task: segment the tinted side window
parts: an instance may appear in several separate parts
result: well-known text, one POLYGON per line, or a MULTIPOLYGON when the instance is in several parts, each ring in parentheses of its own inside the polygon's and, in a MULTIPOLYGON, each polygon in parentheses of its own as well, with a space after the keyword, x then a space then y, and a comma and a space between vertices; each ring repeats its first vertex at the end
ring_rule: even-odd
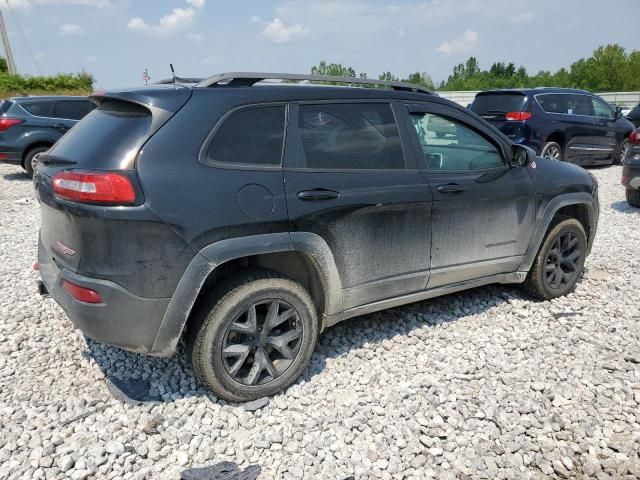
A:
POLYGON ((591 97, 592 104, 595 116, 603 118, 613 118, 613 113, 611 109, 608 104, 601 100, 595 97, 591 97))
POLYGON ((411 114, 412 121, 426 160, 427 168, 434 170, 471 170, 500 167, 506 165, 497 148, 480 134, 468 127, 454 120, 437 115, 427 113, 411 114))
POLYGON ((591 102, 591 97, 586 95, 572 94, 565 95, 561 95, 565 98, 565 105, 566 111, 565 113, 569 114, 585 116, 593 116, 593 106, 591 102))
POLYGON ((251 165, 281 165, 285 124, 285 105, 280 106, 254 107, 241 110, 231 114, 224 122, 215 135, 208 152, 209 160, 220 163, 251 165))
POLYGON ((55 103, 53 116, 56 118, 79 120, 83 118, 92 108, 92 103, 88 101, 76 100, 72 101, 68 99, 63 101, 58 101, 55 103))
POLYGON ((552 94, 548 95, 537 95, 536 98, 539 104, 544 111, 548 113, 567 113, 564 104, 564 95, 552 94))
POLYGON ((53 102, 45 101, 41 101, 37 102, 21 103, 22 108, 23 108, 32 115, 46 117, 50 117, 52 113, 53 102))
POLYGON ((298 166, 316 169, 405 169, 405 162, 399 132, 390 104, 359 104, 350 104, 300 105, 299 110, 298 129, 299 133, 298 166))

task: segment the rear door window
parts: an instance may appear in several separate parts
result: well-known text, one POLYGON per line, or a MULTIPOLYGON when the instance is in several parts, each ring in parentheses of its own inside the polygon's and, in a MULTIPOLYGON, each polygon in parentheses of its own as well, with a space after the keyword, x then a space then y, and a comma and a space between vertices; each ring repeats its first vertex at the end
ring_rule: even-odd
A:
POLYGON ((51 117, 53 108, 53 102, 49 101, 36 101, 30 102, 21 103, 22 108, 32 115, 42 117, 51 117))
POLYGON ((405 169, 405 162, 398 128, 390 105, 383 103, 330 104, 300 105, 298 115, 298 167, 313 169, 349 169, 367 170, 405 169))
POLYGON ((576 94, 563 94, 565 106, 566 111, 564 113, 572 115, 589 116, 594 116, 593 105, 591 101, 591 97, 586 95, 576 94))
POLYGON ((54 117, 63 119, 78 120, 82 119, 93 107, 92 103, 88 101, 78 100, 62 100, 55 103, 53 114, 54 117))
POLYGON ((550 113, 558 113, 560 114, 567 113, 564 100, 565 95, 555 94, 547 94, 543 95, 537 95, 536 98, 540 106, 545 112, 550 113))
POLYGON ((281 164, 284 140, 285 122, 285 105, 253 107, 233 112, 216 132, 208 150, 207 159, 212 163, 254 166, 277 166, 281 164))
POLYGON ((490 93, 486 94, 478 94, 471 106, 471 110, 481 115, 486 114, 503 114, 509 112, 514 112, 525 111, 527 102, 527 98, 524 94, 516 93, 490 93))

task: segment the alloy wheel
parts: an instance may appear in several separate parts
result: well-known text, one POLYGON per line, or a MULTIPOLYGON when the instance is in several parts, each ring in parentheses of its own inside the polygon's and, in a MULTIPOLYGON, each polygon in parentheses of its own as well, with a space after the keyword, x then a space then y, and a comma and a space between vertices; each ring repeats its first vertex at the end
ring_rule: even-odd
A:
POLYGON ((228 326, 223 341, 222 355, 225 372, 236 382, 248 386, 263 385, 274 380, 283 374, 291 365, 299 354, 303 333, 303 327, 298 313, 292 305, 280 299, 269 299, 253 303, 242 311, 228 326))
POLYGON ((619 148, 617 154, 616 162, 619 164, 622 164, 625 158, 630 144, 629 139, 624 139, 619 148))
POLYGON ((558 289, 571 283, 578 273, 578 266, 580 258, 580 245, 579 240, 576 234, 572 232, 568 232, 558 236, 552 244, 547 256, 545 270, 545 275, 547 283, 551 288, 558 289))
POLYGON ((559 147, 559 146, 551 144, 546 147, 542 155, 542 157, 551 159, 556 160, 560 160, 561 156, 561 151, 559 147))

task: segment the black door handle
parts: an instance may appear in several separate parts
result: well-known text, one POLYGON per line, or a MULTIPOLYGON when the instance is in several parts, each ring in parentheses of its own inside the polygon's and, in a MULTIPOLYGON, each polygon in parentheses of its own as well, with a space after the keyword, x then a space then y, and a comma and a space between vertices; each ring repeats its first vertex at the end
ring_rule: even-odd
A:
POLYGON ((441 185, 437 187, 437 190, 442 193, 458 193, 462 192, 466 190, 465 187, 459 184, 454 183, 451 183, 447 184, 441 185))
POLYGON ((316 189, 303 191, 298 192, 297 196, 300 200, 305 201, 322 201, 331 200, 339 198, 340 193, 335 191, 324 189, 316 189))

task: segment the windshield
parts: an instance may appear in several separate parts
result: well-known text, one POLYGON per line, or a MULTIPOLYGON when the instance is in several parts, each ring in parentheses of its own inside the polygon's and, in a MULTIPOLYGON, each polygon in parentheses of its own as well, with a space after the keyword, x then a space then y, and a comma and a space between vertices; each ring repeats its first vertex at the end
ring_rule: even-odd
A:
POLYGON ((518 111, 524 111, 526 104, 526 96, 518 93, 479 93, 476 97, 470 108, 473 111, 479 114, 494 113, 502 113, 518 111))

